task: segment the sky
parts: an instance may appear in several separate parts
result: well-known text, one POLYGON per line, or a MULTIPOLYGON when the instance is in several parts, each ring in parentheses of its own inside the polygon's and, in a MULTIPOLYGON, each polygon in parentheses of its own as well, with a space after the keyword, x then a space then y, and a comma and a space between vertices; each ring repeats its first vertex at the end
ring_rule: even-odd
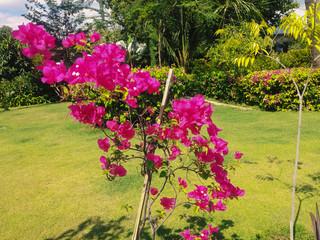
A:
MULTIPOLYGON (((18 25, 20 25, 23 23, 27 23, 30 21, 21 16, 21 15, 26 13, 27 11, 25 5, 27 2, 27 0, 0 0, 0 26, 5 25, 9 26, 14 29, 18 29, 18 25)), ((305 9, 304 0, 298 0, 296 1, 300 3, 300 7, 299 9, 303 11, 298 11, 297 14, 302 14, 305 9)), ((94 14, 91 12, 87 11, 86 14, 87 16, 91 16, 94 14)), ((44 2, 44 0, 40 0, 40 2, 44 2)))
MULTIPOLYGON (((11 27, 14 30, 18 29, 18 25, 20 25, 23 23, 27 23, 30 21, 21 16, 21 15, 27 13, 27 8, 26 10, 25 4, 28 3, 27 0, 0 0, 0 27, 4 25, 11 27)), ((92 11, 87 11, 89 10, 85 11, 86 16, 93 16, 97 15, 92 11)), ((39 0, 39 2, 44 3, 46 2, 43 0, 39 0)), ((93 7, 97 7, 97 4, 94 4, 93 7)))

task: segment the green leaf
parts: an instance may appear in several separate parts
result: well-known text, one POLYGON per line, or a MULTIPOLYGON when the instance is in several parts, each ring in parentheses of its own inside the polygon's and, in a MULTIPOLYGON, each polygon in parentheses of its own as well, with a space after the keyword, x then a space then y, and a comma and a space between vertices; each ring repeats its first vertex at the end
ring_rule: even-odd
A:
POLYGON ((154 162, 152 161, 147 161, 146 164, 148 168, 148 169, 152 169, 154 165, 154 162))
POLYGON ((163 170, 163 172, 162 170, 159 177, 162 178, 169 176, 168 175, 168 171, 167 170, 163 170))
POLYGON ((199 211, 200 207, 199 209, 199 206, 195 206, 193 210, 193 214, 196 215, 199 211))

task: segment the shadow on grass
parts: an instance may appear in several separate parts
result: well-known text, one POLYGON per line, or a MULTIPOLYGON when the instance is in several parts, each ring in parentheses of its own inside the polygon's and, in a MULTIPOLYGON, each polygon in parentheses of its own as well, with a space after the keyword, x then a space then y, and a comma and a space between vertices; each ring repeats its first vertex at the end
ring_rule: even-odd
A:
MULTIPOLYGON (((170 228, 162 227, 158 230, 157 235, 159 239, 168 240, 177 240, 184 239, 180 233, 185 231, 187 229, 190 229, 190 232, 193 234, 199 235, 204 229, 208 229, 208 224, 206 218, 197 216, 194 216, 180 215, 180 219, 181 219, 185 220, 188 226, 186 229, 179 229, 174 230, 170 228)), ((218 225, 219 231, 219 233, 214 235, 214 239, 223 240, 221 239, 226 239, 226 238, 223 233, 223 232, 228 229, 234 227, 234 222, 231 220, 222 220, 220 224, 218 225)), ((228 239, 233 240, 241 240, 240 236, 236 234, 234 234, 228 239)), ((145 236, 142 236, 142 239, 150 240, 152 239, 145 236)))
MULTIPOLYGON (((294 235, 296 235, 297 231, 297 222, 299 218, 301 211, 302 204, 304 200, 311 198, 319 194, 320 190, 320 188, 315 184, 319 181, 320 177, 320 172, 316 172, 312 174, 307 175, 314 181, 313 185, 306 183, 299 184, 296 186, 295 193, 296 198, 298 198, 298 207, 296 211, 296 214, 294 222, 294 235)), ((275 174, 262 169, 265 173, 264 175, 256 175, 256 178, 263 181, 277 181, 286 187, 290 191, 292 191, 292 185, 281 180, 282 168, 280 168, 279 167, 280 171, 277 177, 275 174)), ((282 163, 282 161, 280 161, 275 157, 268 157, 268 161, 269 163, 278 165, 282 163)), ((298 169, 301 169, 303 164, 300 162, 298 162, 298 169)), ((287 162, 292 162, 290 163, 294 164, 294 159, 290 160, 287 160, 287 162)), ((260 239, 258 235, 257 234, 257 239, 260 239)))
MULTIPOLYGON (((55 238, 48 238, 45 240, 61 240, 84 239, 89 239, 108 240, 119 239, 119 235, 123 235, 124 228, 121 226, 121 222, 125 220, 127 217, 122 217, 116 220, 111 220, 107 222, 102 221, 99 217, 92 217, 78 225, 77 229, 70 229, 66 231, 59 236, 55 238)), ((129 239, 131 235, 129 231, 125 239, 129 239)))

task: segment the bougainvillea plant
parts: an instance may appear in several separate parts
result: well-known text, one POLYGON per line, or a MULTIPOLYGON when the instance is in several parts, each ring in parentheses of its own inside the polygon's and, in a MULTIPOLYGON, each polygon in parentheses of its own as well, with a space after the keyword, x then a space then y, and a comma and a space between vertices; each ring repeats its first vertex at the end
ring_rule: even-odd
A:
MULTIPOLYGON (((207 212, 226 211, 226 199, 233 199, 244 195, 244 191, 232 185, 228 176, 228 167, 224 166, 224 159, 228 152, 227 142, 218 137, 219 128, 212 121, 213 108, 200 94, 191 99, 173 100, 172 110, 167 117, 167 121, 160 124, 155 123, 150 117, 155 113, 155 109, 151 106, 138 101, 138 96, 144 92, 151 94, 159 94, 160 82, 150 76, 148 71, 132 72, 128 64, 124 64, 126 52, 115 44, 92 45, 100 39, 100 35, 94 32, 88 40, 86 34, 82 33, 75 35, 71 34, 62 44, 67 48, 74 47, 82 54, 68 70, 63 61, 57 62, 51 60, 51 53, 49 49, 55 47, 55 38, 51 36, 40 26, 30 23, 19 26, 19 30, 11 32, 13 36, 29 46, 23 49, 23 54, 32 58, 38 64, 37 68, 43 72, 42 82, 55 85, 60 82, 66 82, 71 86, 77 85, 78 88, 90 84, 98 90, 100 96, 93 98, 82 98, 78 95, 76 100, 69 108, 74 119, 85 124, 90 124, 102 130, 106 137, 96 141, 103 154, 100 158, 102 168, 108 179, 112 180, 117 177, 126 177, 125 163, 133 159, 128 155, 129 151, 134 152, 135 159, 140 159, 141 173, 148 176, 147 186, 145 190, 147 202, 141 210, 144 214, 138 233, 134 239, 139 239, 139 234, 147 220, 150 224, 153 240, 157 230, 178 206, 185 204, 193 205, 196 211, 202 210, 207 212), (137 122, 123 121, 117 118, 106 121, 103 116, 110 110, 95 103, 102 98, 126 104, 128 112, 136 114, 137 122), (152 186, 152 179, 156 177, 163 181, 162 187, 158 189, 152 186), (152 206, 157 203, 164 208, 158 217, 152 206), (202 180, 200 185, 193 184, 191 175, 195 175, 202 180), (170 196, 163 196, 166 186, 172 189, 170 196), (133 144, 133 138, 137 140, 139 144, 133 144), (186 179, 181 178, 183 172, 186 179)), ((181 233, 185 239, 209 239, 219 229, 208 224, 208 230, 204 229, 200 235, 192 235, 188 229, 181 233)), ((234 159, 240 159, 243 155, 236 151, 234 159)))

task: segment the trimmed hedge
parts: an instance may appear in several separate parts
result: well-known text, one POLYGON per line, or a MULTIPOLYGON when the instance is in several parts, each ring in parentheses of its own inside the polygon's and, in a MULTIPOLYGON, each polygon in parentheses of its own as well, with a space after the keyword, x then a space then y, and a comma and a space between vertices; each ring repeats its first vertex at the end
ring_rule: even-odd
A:
MULTIPOLYGON (((268 111, 298 110, 299 106, 299 99, 294 85, 286 69, 281 69, 283 70, 254 72, 238 80, 236 84, 233 87, 234 96, 232 96, 234 101, 240 103, 244 103, 248 105, 255 106, 268 111)), ((303 107, 307 110, 318 111, 320 110, 320 69, 314 69, 311 75, 309 84, 305 94, 303 107)), ((288 69, 293 77, 298 82, 298 86, 301 92, 309 74, 309 68, 295 68, 293 69, 288 69)))
MULTIPOLYGON (((174 68, 174 75, 169 94, 169 100, 167 105, 165 111, 167 113, 171 111, 172 102, 170 100, 190 97, 201 94, 208 98, 215 99, 226 102, 232 102, 254 106, 258 107, 264 110, 273 111, 298 110, 298 97, 294 86, 286 70, 266 71, 259 71, 253 72, 240 79, 236 79, 233 75, 227 72, 218 71, 213 73, 184 74, 181 69, 174 68)), ((128 108, 125 104, 121 105, 115 105, 113 101, 103 97, 109 95, 102 89, 89 86, 82 93, 86 94, 81 97, 97 98, 96 104, 102 106, 107 106, 111 111, 106 114, 105 118, 110 121, 115 117, 128 119, 130 113, 128 108)), ((159 90, 160 94, 155 93, 151 95, 143 92, 139 97, 139 101, 144 103, 143 109, 148 109, 151 107, 158 113, 163 95, 169 67, 159 68, 149 68, 141 69, 148 70, 152 76, 162 83, 159 90)), ((311 77, 304 99, 304 106, 305 110, 320 111, 320 70, 316 69, 312 72, 311 77)), ((306 80, 309 72, 308 68, 295 68, 289 70, 295 79, 298 79, 299 88, 303 89, 303 84, 306 80)), ((71 89, 73 100, 77 99, 76 92, 71 89)), ((158 114, 151 114, 149 118, 155 120, 158 114)), ((118 92, 119 98, 123 97, 121 92, 118 92)), ((131 113, 131 117, 134 121, 135 116, 131 113)), ((138 71, 138 68, 133 71, 138 71)))

